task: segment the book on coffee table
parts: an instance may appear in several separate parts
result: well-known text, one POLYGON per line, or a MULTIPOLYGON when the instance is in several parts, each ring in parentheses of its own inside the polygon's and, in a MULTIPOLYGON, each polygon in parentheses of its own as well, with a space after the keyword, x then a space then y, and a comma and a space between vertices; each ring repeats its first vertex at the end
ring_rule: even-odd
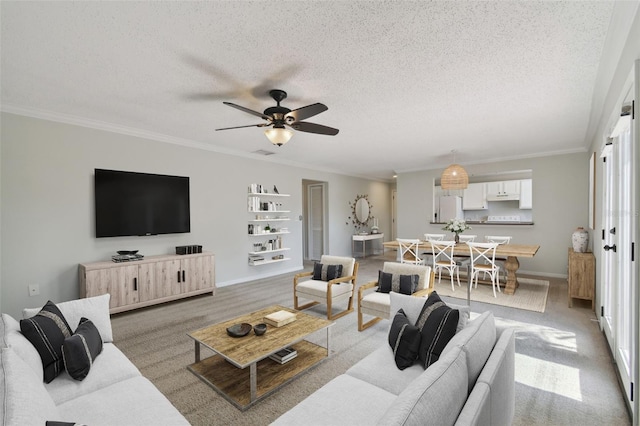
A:
POLYGON ((264 318, 264 322, 275 327, 279 327, 295 321, 296 317, 296 314, 285 310, 281 310, 265 316, 264 318))
POLYGON ((297 356, 297 352, 295 349, 289 348, 285 348, 269 356, 269 358, 281 364, 283 364, 289 361, 297 356))

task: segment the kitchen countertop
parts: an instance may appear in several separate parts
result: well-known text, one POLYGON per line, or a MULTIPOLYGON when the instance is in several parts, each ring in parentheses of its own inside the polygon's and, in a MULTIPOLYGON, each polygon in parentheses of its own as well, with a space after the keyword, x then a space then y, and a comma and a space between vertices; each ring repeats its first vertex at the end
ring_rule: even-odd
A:
MULTIPOLYGON (((511 226, 516 225, 534 225, 534 222, 518 222, 498 221, 465 221, 469 225, 509 225, 511 226)), ((447 222, 435 222, 431 221, 430 224, 439 225, 445 225, 447 222)))

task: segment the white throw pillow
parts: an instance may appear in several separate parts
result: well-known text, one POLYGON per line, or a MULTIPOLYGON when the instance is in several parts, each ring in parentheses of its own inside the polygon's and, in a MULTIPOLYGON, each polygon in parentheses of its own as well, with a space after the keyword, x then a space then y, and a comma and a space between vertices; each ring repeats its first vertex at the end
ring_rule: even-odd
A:
MULTIPOLYGON (((79 299, 58 303, 56 305, 64 316, 69 325, 74 332, 77 328, 82 317, 90 319, 98 330, 104 343, 108 343, 113 342, 113 336, 109 311, 110 293, 98 296, 79 299)), ((23 318, 29 318, 37 314, 43 307, 37 308, 27 308, 23 309, 23 318)))

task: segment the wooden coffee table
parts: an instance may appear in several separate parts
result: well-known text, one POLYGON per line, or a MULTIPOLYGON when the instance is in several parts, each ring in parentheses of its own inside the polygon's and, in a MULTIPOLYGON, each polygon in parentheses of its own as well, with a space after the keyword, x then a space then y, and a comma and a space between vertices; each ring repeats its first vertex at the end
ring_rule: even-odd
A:
POLYGON ((282 306, 273 306, 189 333, 187 334, 195 341, 195 362, 187 367, 193 373, 241 410, 246 409, 328 357, 330 353, 330 328, 335 322, 313 316, 282 306), (230 337, 225 330, 234 324, 247 323, 254 325, 263 322, 264 316, 282 310, 297 313, 297 320, 280 327, 268 326, 265 335, 258 336, 252 331, 244 337, 230 337), (297 357, 281 365, 268 356, 286 347, 293 347, 298 353, 297 357), (322 330, 326 330, 326 347, 303 340, 308 336, 322 330), (201 360, 201 346, 214 352, 213 356, 201 360))

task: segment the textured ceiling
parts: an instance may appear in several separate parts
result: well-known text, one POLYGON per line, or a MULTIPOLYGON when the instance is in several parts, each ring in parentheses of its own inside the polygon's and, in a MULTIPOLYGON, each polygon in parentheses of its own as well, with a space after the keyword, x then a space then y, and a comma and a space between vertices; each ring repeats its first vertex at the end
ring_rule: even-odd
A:
POLYGON ((3 110, 133 133, 165 141, 196 144, 243 155, 262 149, 277 152, 269 160, 383 179, 390 178, 393 172, 441 167, 452 161, 452 150, 458 151, 456 161, 465 164, 585 150, 594 87, 614 2, 535 1, 461 2, 348 1, 112 2, 1 2, 1 101, 3 110), (270 144, 259 127, 215 132, 215 128, 261 123, 261 119, 222 104, 226 100, 259 111, 275 104, 266 92, 275 87, 290 93, 282 104, 292 109, 321 101, 329 110, 308 120, 340 129, 336 137, 296 132, 289 143, 279 148, 270 144))

